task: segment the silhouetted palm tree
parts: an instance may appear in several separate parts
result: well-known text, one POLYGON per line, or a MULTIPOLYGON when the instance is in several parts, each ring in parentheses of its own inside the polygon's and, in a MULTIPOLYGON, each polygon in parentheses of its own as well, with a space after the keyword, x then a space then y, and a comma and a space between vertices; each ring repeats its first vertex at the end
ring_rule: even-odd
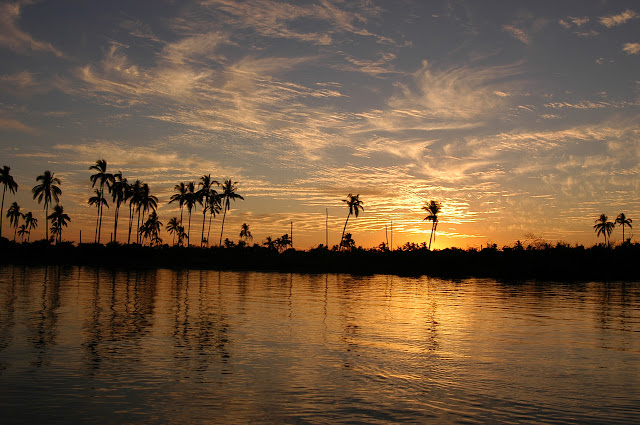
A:
POLYGON ((139 202, 140 196, 141 198, 142 183, 140 180, 136 180, 133 184, 129 185, 127 189, 127 198, 129 202, 129 220, 128 239, 127 244, 130 244, 131 239, 132 227, 135 211, 139 202))
POLYGON ((174 190, 178 192, 171 196, 169 203, 178 202, 180 209, 180 221, 182 224, 183 218, 183 208, 186 200, 188 189, 188 184, 182 182, 174 186, 174 190))
POLYGON ((241 230, 239 235, 245 242, 248 240, 252 240, 253 238, 251 233, 249 229, 249 226, 245 223, 243 223, 241 227, 241 230))
MULTIPOLYGON (((96 170, 97 172, 89 177, 93 188, 97 184, 99 184, 100 197, 104 199, 104 186, 106 185, 108 190, 110 190, 110 186, 114 179, 113 174, 107 173, 107 162, 103 159, 98 159, 95 165, 89 166, 89 170, 96 170)), ((96 229, 96 233, 95 242, 100 243, 101 233, 102 211, 102 207, 107 204, 98 203, 98 225, 96 229)))
POLYGON ((177 217, 172 217, 168 222, 166 226, 166 230, 171 234, 173 235, 173 244, 175 247, 175 237, 179 230, 180 224, 180 223, 177 217))
POLYGON ((349 194, 346 200, 341 200, 346 203, 349 208, 349 212, 342 232, 340 248, 342 247, 342 242, 345 236, 345 233, 350 216, 353 215, 357 218, 360 210, 364 211, 363 204, 361 200, 359 200, 359 194, 355 195, 349 194))
POLYGON ((623 236, 622 240, 624 244, 626 241, 624 234, 624 230, 625 226, 632 228, 632 220, 626 217, 625 213, 620 213, 615 220, 615 223, 621 226, 622 228, 623 236))
POLYGON ((267 236, 263 244, 266 247, 270 250, 275 250, 277 246, 276 241, 273 240, 271 236, 267 236))
POLYGON ((236 199, 245 200, 242 196, 236 193, 237 187, 237 182, 232 182, 232 179, 226 179, 221 187, 222 191, 223 208, 224 212, 223 215, 223 219, 221 227, 220 244, 221 246, 222 242, 222 238, 224 229, 224 224, 226 216, 226 212, 230 209, 230 201, 236 199))
POLYGON ((605 245, 609 246, 608 245, 608 239, 614 227, 614 223, 609 221, 607 216, 605 214, 601 214, 599 218, 595 220, 596 224, 593 227, 598 236, 603 234, 605 241, 605 245))
POLYGON ((14 237, 13 241, 16 242, 16 235, 17 229, 19 225, 20 220, 23 216, 20 211, 20 207, 17 202, 13 202, 9 208, 6 215, 10 219, 10 223, 14 229, 14 237))
POLYGON ((114 180, 111 186, 112 199, 115 204, 114 230, 113 237, 113 242, 117 241, 117 231, 119 216, 119 209, 122 204, 126 202, 128 193, 128 182, 126 178, 123 178, 122 174, 120 171, 114 174, 114 180))
POLYGON ((10 174, 10 167, 4 166, 0 171, 0 182, 3 186, 2 203, 0 209, 0 238, 2 235, 2 225, 4 206, 5 193, 8 188, 13 195, 17 191, 18 185, 10 174))
MULTIPOLYGON (((157 207, 158 198, 150 194, 150 189, 147 183, 143 183, 140 188, 138 200, 138 219, 142 213, 143 218, 149 210, 155 212, 157 207)), ((138 233, 139 231, 139 225, 138 227, 138 233)))
POLYGON ((422 220, 432 221, 432 226, 430 239, 429 244, 429 251, 431 248, 432 237, 434 241, 436 237, 434 237, 437 226, 438 220, 438 215, 441 209, 441 205, 437 201, 431 200, 429 203, 422 207, 429 215, 422 220))
POLYGON ((207 246, 209 246, 211 225, 212 218, 216 216, 221 210, 222 206, 221 201, 222 203, 222 197, 216 190, 212 189, 209 192, 208 202, 209 208, 209 221, 207 235, 207 246))
POLYGON ((292 246, 292 242, 288 234, 285 234, 279 238, 275 239, 275 244, 279 252, 281 250, 286 250, 287 246, 292 246))
POLYGON ((341 244, 341 246, 350 251, 354 248, 355 248, 355 242, 353 238, 352 237, 351 233, 346 233, 343 238, 341 244))
POLYGON ((201 236, 201 247, 203 246, 204 238, 204 231, 206 219, 206 214, 209 208, 210 193, 214 184, 219 185, 217 181, 211 179, 211 174, 201 176, 200 180, 198 184, 200 188, 198 192, 199 203, 203 205, 203 218, 201 236))
POLYGON ((52 225, 51 229, 52 231, 52 236, 57 236, 57 243, 60 243, 62 239, 62 226, 67 227, 67 222, 71 221, 68 215, 64 213, 62 205, 56 204, 51 215, 46 218, 51 219, 52 225))
POLYGON ((28 234, 28 243, 30 240, 30 234, 31 230, 37 227, 38 220, 33 216, 32 211, 31 213, 30 211, 25 214, 24 215, 25 225, 27 226, 28 234))
POLYGON ((56 202, 56 205, 59 201, 59 197, 62 193, 61 189, 55 184, 61 184, 61 180, 54 176, 54 174, 47 169, 44 173, 36 178, 36 182, 42 182, 32 188, 33 199, 37 199, 38 203, 42 203, 44 201, 45 216, 46 222, 45 230, 46 234, 46 240, 49 240, 48 232, 49 228, 48 223, 48 208, 53 198, 56 202))
POLYGON ((94 243, 97 243, 98 229, 99 225, 99 221, 101 214, 100 212, 103 206, 108 206, 107 200, 103 196, 102 192, 98 189, 95 189, 95 195, 88 199, 88 204, 92 206, 96 206, 98 212, 96 220, 96 229, 95 234, 94 243))
POLYGON ((185 199, 184 204, 188 210, 189 216, 187 236, 187 246, 190 246, 190 230, 192 210, 193 211, 198 203, 201 202, 199 195, 195 190, 195 183, 190 181, 187 185, 187 192, 184 197, 185 199))
POLYGON ((23 243, 24 241, 24 236, 29 234, 30 233, 28 229, 26 224, 21 224, 18 229, 17 234, 21 236, 21 239, 23 243))
POLYGON ((162 239, 159 236, 160 228, 162 224, 159 220, 156 212, 154 210, 145 222, 141 227, 139 231, 142 237, 143 237, 142 241, 148 238, 150 239, 150 245, 162 243, 162 239))

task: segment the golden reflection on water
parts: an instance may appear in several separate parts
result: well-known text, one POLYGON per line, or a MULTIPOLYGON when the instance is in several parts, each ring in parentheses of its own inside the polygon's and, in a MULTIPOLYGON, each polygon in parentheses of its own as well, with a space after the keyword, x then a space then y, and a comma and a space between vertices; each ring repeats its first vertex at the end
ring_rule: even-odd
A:
POLYGON ((189 270, 110 270, 102 268, 28 267, 0 267, 0 378, 4 384, 0 394, 0 411, 6 412, 2 423, 67 422, 134 423, 292 423, 502 422, 615 423, 639 417, 640 385, 640 287, 639 283, 508 284, 487 280, 446 281, 441 279, 382 276, 317 275, 189 270))

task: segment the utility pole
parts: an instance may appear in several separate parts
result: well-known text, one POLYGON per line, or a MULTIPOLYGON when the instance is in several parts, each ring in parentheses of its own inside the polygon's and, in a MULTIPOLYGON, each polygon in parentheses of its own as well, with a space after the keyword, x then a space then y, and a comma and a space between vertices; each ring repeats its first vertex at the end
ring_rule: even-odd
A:
POLYGON ((290 240, 291 244, 291 248, 293 248, 293 221, 291 221, 291 229, 290 231, 291 235, 290 240))
POLYGON ((391 243, 390 250, 393 251, 393 222, 391 219, 391 243))
POLYGON ((326 208, 326 218, 325 222, 326 236, 326 242, 325 246, 329 249, 328 242, 328 208, 326 208))

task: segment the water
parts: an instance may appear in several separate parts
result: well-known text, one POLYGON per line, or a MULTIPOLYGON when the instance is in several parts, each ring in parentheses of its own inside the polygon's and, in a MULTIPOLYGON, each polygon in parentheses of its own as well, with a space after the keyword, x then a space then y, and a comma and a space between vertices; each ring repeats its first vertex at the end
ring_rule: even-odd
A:
POLYGON ((4 267, 0 267, 0 424, 71 423, 130 424, 279 423, 308 424, 361 423, 635 423, 640 422, 640 283, 540 283, 506 284, 490 280, 450 280, 385 276, 307 275, 271 273, 155 270, 130 272, 80 267, 4 267))

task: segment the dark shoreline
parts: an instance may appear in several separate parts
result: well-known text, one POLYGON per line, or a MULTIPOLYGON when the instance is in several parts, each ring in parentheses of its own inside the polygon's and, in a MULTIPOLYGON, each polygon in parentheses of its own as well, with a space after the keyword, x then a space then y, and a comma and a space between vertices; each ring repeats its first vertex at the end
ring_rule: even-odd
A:
POLYGON ((77 246, 70 243, 51 245, 44 242, 14 243, 4 238, 0 241, 0 264, 31 265, 80 265, 135 269, 140 268, 156 268, 267 271, 306 273, 341 273, 367 275, 374 274, 390 274, 404 276, 427 276, 449 278, 462 278, 473 277, 515 281, 527 280, 566 281, 625 281, 640 280, 640 244, 631 244, 610 248, 600 245, 588 248, 562 245, 539 248, 504 248, 488 247, 481 250, 448 249, 432 251, 421 249, 390 251, 355 249, 350 252, 338 252, 320 248, 307 251, 288 250, 282 253, 257 246, 250 247, 212 248, 124 245, 112 244, 108 245, 84 244, 77 246))

